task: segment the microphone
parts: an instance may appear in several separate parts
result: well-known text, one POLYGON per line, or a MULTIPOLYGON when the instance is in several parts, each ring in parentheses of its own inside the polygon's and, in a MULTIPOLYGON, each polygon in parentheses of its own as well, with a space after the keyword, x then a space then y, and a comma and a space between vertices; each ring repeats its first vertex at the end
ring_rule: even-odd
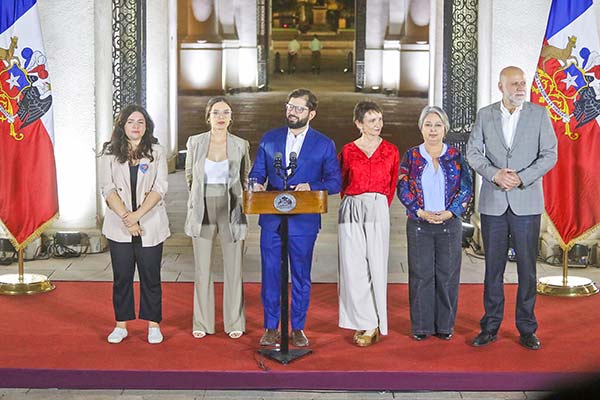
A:
POLYGON ((290 177, 294 174, 297 167, 297 153, 295 152, 290 152, 289 159, 290 159, 288 169, 289 167, 290 173, 290 177))
POLYGON ((281 169, 282 169, 282 153, 280 152, 276 152, 274 155, 274 159, 273 164, 274 168, 278 171, 281 169))

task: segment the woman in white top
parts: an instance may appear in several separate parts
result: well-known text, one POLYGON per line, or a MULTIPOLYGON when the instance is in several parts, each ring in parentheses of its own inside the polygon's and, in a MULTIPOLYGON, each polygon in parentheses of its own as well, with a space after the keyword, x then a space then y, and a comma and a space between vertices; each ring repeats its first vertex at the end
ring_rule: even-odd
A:
POLYGON ((192 237, 195 264, 193 321, 192 335, 196 338, 202 338, 208 334, 215 334, 215 309, 213 276, 211 270, 211 252, 214 240, 218 233, 223 255, 224 282, 223 299, 223 316, 225 332, 233 339, 241 337, 245 330, 245 322, 242 279, 242 261, 243 243, 246 233, 246 218, 242 211, 242 189, 246 184, 250 167, 249 142, 230 133, 229 128, 232 121, 232 107, 225 97, 212 97, 208 102, 206 109, 206 121, 211 127, 210 131, 201 134, 190 136, 187 142, 186 175, 189 191, 188 210, 185 225, 185 233, 192 237))

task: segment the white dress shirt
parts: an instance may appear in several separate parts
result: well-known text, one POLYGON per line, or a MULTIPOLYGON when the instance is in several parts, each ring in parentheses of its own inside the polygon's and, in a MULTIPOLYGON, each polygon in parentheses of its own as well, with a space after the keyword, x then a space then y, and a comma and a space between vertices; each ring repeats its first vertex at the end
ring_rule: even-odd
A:
POLYGON ((501 100, 500 105, 502 116, 502 128, 505 141, 509 149, 511 148, 514 135, 519 119, 523 104, 515 108, 515 109, 511 114, 501 100))
MULTIPOLYGON (((306 134, 310 126, 307 124, 305 129, 300 133, 298 135, 294 135, 289 128, 286 139, 286 166, 289 166, 290 156, 289 158, 291 152, 295 152, 298 158, 299 157, 302 146, 306 136, 306 134)), ((290 172, 288 170, 288 175, 290 172)))

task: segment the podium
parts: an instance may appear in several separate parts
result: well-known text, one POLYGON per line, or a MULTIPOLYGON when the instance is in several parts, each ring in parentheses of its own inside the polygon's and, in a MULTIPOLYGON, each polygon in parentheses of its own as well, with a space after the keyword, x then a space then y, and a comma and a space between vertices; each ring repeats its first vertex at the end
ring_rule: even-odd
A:
POLYGON ((289 350, 289 318, 288 311, 289 307, 288 284, 289 275, 288 270, 288 215, 327 213, 327 191, 268 191, 252 192, 244 191, 243 196, 243 209, 245 214, 277 214, 282 216, 282 221, 280 226, 281 234, 281 276, 280 311, 281 343, 279 349, 263 349, 257 350, 260 354, 284 364, 313 352, 309 348, 289 350))

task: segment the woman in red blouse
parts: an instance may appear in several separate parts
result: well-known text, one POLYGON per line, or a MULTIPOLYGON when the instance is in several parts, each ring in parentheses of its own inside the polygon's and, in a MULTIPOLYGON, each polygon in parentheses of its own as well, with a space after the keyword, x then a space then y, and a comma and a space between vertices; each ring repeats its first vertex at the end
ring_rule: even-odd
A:
POLYGON ((353 119, 361 134, 359 138, 345 145, 338 157, 340 162, 342 177, 342 200, 339 211, 339 227, 338 232, 340 265, 339 270, 339 327, 355 330, 353 340, 358 346, 365 347, 377 342, 381 335, 387 335, 387 272, 390 228, 389 217, 389 207, 393 199, 398 178, 399 160, 399 152, 394 145, 380 137, 383 124, 382 110, 375 102, 363 101, 355 105, 353 119))

